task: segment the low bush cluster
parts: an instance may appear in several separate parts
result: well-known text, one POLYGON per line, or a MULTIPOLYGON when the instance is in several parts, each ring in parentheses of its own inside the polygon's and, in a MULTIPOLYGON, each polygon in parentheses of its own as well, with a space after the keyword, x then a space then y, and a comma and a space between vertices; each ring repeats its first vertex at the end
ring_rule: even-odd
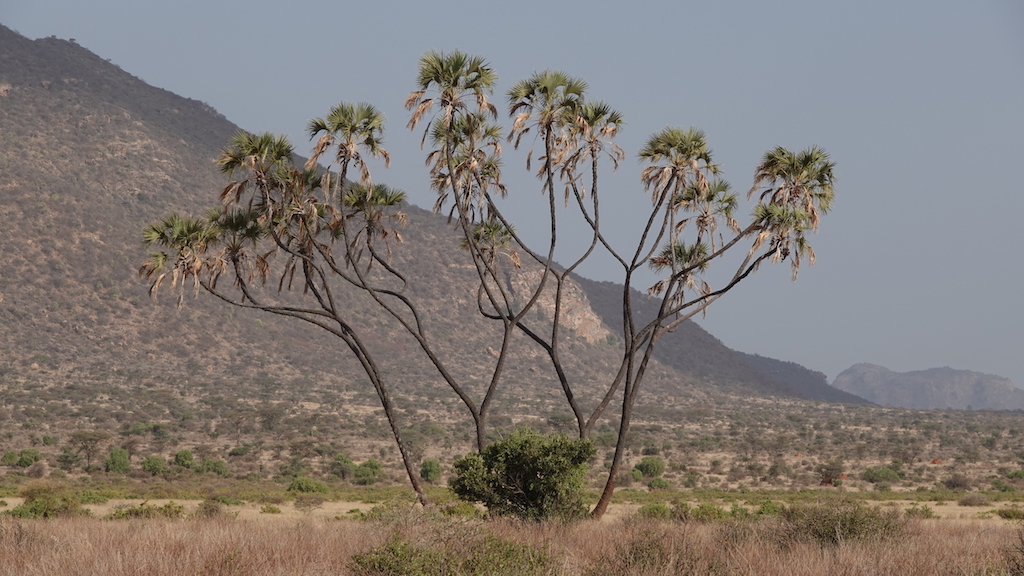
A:
POLYGON ((847 541, 871 539, 890 539, 899 538, 904 534, 908 519, 900 510, 893 508, 870 507, 859 502, 834 502, 834 503, 810 505, 795 505, 784 510, 781 516, 783 520, 783 528, 782 533, 784 542, 812 541, 824 546, 836 546, 847 541))

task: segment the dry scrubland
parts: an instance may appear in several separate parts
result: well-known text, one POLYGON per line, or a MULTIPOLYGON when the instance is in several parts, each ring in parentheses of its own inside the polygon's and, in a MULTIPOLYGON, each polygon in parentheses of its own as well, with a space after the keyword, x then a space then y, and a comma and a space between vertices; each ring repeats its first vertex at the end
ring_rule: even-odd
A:
POLYGON ((1020 574, 1024 559, 1017 526, 997 521, 914 520, 896 533, 834 545, 823 544, 792 534, 778 518, 755 522, 671 523, 631 518, 598 523, 556 524, 523 524, 519 522, 437 519, 418 512, 400 511, 378 521, 304 519, 280 522, 248 521, 239 519, 112 521, 84 518, 67 518, 44 521, 0 520, 0 575, 19 575, 214 575, 449 574, 441 558, 465 557, 469 563, 460 567, 464 574, 640 575, 661 574, 790 576, 831 574, 856 575, 977 575, 1020 574), (403 570, 385 562, 396 556, 405 559, 403 570))

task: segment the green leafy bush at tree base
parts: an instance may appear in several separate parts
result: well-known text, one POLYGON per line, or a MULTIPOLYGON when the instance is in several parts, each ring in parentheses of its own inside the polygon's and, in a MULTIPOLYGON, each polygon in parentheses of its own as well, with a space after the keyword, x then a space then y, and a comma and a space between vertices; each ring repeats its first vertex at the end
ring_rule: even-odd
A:
POLYGON ((535 520, 557 517, 569 520, 581 517, 587 512, 582 502, 582 490, 587 461, 597 452, 590 440, 572 440, 563 435, 543 435, 525 426, 514 431, 511 435, 488 446, 480 453, 471 453, 457 460, 453 465, 453 475, 449 480, 449 486, 456 495, 467 501, 483 503, 491 514, 514 516, 535 520))

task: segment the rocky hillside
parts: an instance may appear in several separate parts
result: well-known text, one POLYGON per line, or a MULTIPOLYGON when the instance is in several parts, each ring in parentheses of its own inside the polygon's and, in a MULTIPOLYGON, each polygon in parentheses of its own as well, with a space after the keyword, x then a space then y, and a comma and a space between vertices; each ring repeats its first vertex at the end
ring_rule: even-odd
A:
POLYGON ((1017 389, 1009 379, 993 375, 945 367, 900 373, 873 364, 857 364, 841 373, 832 384, 835 388, 857 395, 877 404, 918 409, 932 409, 936 408, 965 409, 1019 410, 1024 408, 1024 390, 1017 389))
MULTIPOLYGON (((158 421, 192 409, 210 409, 212 418, 258 404, 287 406, 291 414, 313 409, 343 417, 355 402, 375 404, 356 363, 331 335, 297 323, 238 310, 202 294, 177 311, 172 297, 151 301, 135 271, 145 257, 139 242, 142 226, 173 211, 200 214, 215 201, 226 180, 214 168, 213 157, 238 128, 206 104, 154 88, 70 41, 53 38, 29 40, 0 25, 0 247, 6 259, 0 270, 0 386, 16 389, 74 390, 94 399, 87 418, 158 421), (174 387, 177 402, 148 400, 138 391, 174 387)), ((472 270, 458 259, 457 239, 443 219, 409 206, 405 242, 395 248, 395 264, 408 271, 410 295, 422 303, 423 317, 456 373, 476 394, 484 384, 474 380, 493 363, 494 327, 475 313, 472 270)), ((788 385, 754 368, 692 322, 666 340, 648 382, 654 398, 690 402, 734 394, 763 394, 825 399, 818 391, 788 385)), ((446 407, 453 399, 423 361, 414 342, 381 316, 364 296, 345 295, 355 325, 381 353, 381 363, 401 398, 429 398, 446 407)), ((564 348, 569 367, 583 384, 581 392, 608 380, 614 364, 613 315, 606 303, 616 287, 580 280, 569 319, 574 337, 564 348)), ((519 342, 507 380, 516 392, 499 396, 498 405, 504 413, 553 411, 559 406, 560 390, 540 350, 519 342)), ((62 395, 38 401, 73 419, 84 414, 58 410, 62 395)), ((22 403, 40 394, 13 395, 22 403)))

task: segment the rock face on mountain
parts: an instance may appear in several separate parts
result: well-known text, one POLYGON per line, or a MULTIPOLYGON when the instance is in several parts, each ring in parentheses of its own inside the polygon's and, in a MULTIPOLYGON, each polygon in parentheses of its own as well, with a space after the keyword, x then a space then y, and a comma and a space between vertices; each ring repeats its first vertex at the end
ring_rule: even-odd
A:
POLYGON ((964 370, 957 370, 947 367, 899 373, 880 366, 864 363, 855 365, 841 373, 833 383, 833 387, 862 397, 876 404, 918 409, 982 409, 1013 410, 1024 409, 1024 390, 1017 389, 1009 379, 997 376, 964 370))
MULTIPOLYGON (((209 106, 151 86, 74 43, 54 38, 30 40, 0 25, 0 251, 5 254, 0 279, 0 384, 17 378, 51 386, 86 378, 104 381, 116 373, 144 385, 161 386, 174 379, 206 385, 238 380, 292 382, 308 393, 336 399, 336 390, 361 389, 360 368, 335 337, 307 325, 239 310, 203 294, 176 310, 173 296, 151 301, 135 270, 146 257, 139 241, 143 226, 172 212, 203 214, 227 182, 212 162, 237 127, 209 106)), ((442 218, 410 206, 404 244, 395 247, 396 265, 408 271, 409 295, 424 303, 422 317, 441 352, 449 354, 458 377, 473 384, 493 364, 493 325, 476 312, 475 273, 459 259, 458 237, 442 218)), ((820 393, 765 374, 690 321, 662 342, 647 388, 664 397, 692 398, 719 392, 830 399, 820 393)), ((582 382, 609 382, 616 369, 615 323, 621 322, 621 286, 582 280, 568 288, 566 362, 582 382)), ((423 366, 421 350, 363 294, 345 295, 352 323, 380 353, 384 371, 406 395, 437 393, 438 376, 423 366)), ((541 350, 517 341, 506 380, 516 383, 515 401, 560 397, 561 391, 541 350)), ((546 295, 535 311, 538 321, 553 314, 546 295)), ((530 273, 524 270, 509 281, 519 291, 530 273)), ((159 420, 165 408, 150 406, 153 413, 139 420, 159 420)))

